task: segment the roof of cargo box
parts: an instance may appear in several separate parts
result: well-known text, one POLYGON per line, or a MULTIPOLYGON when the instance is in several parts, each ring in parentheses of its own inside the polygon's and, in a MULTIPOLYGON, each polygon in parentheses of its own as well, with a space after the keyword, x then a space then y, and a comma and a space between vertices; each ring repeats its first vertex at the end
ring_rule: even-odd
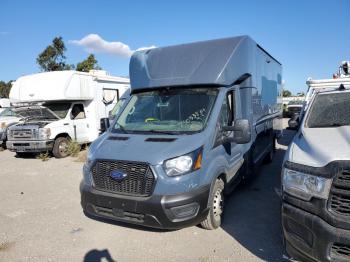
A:
POLYGON ((275 59, 259 46, 248 36, 239 36, 235 37, 178 45, 144 50, 135 52, 131 58, 129 71, 132 91, 162 87, 201 85, 214 86, 228 86, 233 84, 241 77, 248 74, 252 75, 256 69, 253 62, 256 54, 255 50, 259 48, 278 63, 275 59))
POLYGON ((94 98, 95 94, 94 87, 91 83, 93 81, 112 82, 124 84, 129 84, 129 79, 120 77, 110 76, 104 71, 95 70, 88 73, 73 71, 61 71, 47 72, 22 76, 15 81, 10 92, 10 98, 12 102, 31 102, 48 101, 71 100, 90 100, 94 98))

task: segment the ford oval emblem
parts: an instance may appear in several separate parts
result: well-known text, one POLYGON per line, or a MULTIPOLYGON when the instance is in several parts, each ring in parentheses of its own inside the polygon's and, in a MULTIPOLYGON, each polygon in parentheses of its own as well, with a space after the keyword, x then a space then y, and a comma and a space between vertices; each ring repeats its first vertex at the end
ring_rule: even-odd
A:
POLYGON ((110 173, 110 177, 115 180, 117 181, 121 181, 127 177, 127 174, 124 172, 120 170, 112 170, 110 173))

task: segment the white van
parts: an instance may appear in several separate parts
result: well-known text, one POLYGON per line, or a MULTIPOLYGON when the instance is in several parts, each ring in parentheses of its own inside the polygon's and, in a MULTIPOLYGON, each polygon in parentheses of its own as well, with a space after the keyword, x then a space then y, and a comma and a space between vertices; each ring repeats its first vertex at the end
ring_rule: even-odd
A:
POLYGON ((30 152, 52 152, 55 157, 60 158, 68 155, 67 149, 69 141, 73 140, 81 144, 89 143, 95 140, 100 133, 100 127, 101 120, 108 118, 109 113, 118 101, 119 97, 129 88, 129 79, 107 75, 105 71, 94 70, 87 73, 72 71, 65 71, 47 72, 20 77, 14 84, 10 92, 10 99, 13 104, 25 104, 31 113, 20 123, 13 126, 8 129, 7 140, 7 148, 20 154, 30 152))

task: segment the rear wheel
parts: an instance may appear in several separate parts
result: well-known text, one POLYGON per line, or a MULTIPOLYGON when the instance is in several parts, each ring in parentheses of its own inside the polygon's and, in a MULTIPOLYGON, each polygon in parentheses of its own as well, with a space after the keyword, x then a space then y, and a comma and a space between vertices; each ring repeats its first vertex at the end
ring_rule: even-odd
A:
POLYGON ((211 230, 218 228, 221 224, 222 216, 224 209, 224 183, 222 179, 217 179, 215 182, 212 192, 209 198, 210 208, 207 218, 203 221, 201 222, 201 226, 206 229, 211 230))
POLYGON ((53 152, 54 157, 59 158, 63 158, 68 156, 69 155, 68 151, 69 139, 65 137, 59 137, 55 140, 53 148, 53 152))

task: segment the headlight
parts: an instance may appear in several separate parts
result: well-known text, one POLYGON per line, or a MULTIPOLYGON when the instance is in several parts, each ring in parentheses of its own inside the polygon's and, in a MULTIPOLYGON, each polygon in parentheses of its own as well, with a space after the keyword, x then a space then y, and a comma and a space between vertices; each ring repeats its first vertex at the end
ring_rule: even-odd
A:
POLYGON ((174 176, 183 175, 189 172, 197 170, 201 168, 202 154, 202 147, 188 154, 167 160, 164 163, 164 169, 167 175, 170 176, 174 176))
POLYGON ((39 140, 42 140, 49 139, 51 134, 50 128, 39 128, 39 140))
POLYGON ((92 175, 91 170, 93 162, 92 158, 90 156, 89 158, 89 153, 88 153, 86 162, 84 163, 83 170, 83 180, 86 185, 93 185, 92 175))
POLYGON ((324 199, 328 199, 328 197, 332 183, 332 179, 329 179, 317 176, 311 175, 285 168, 282 170, 283 176, 283 190, 289 194, 302 199, 308 201, 313 197, 324 199))
POLYGON ((5 129, 7 127, 7 123, 5 122, 0 122, 0 129, 5 129))

